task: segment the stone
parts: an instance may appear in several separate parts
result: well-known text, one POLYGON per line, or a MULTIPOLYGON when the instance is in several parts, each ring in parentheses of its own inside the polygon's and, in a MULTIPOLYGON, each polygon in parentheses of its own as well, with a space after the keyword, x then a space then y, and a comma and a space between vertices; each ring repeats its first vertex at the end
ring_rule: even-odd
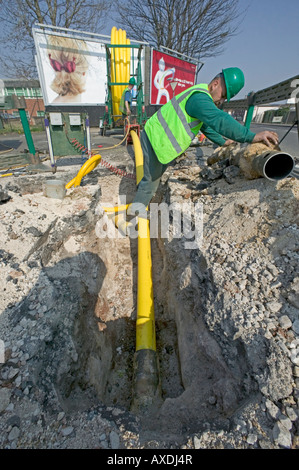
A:
POLYGON ((258 438, 256 434, 251 433, 251 435, 250 433, 247 437, 247 443, 251 445, 254 445, 257 441, 258 438))
POLYGON ((20 435, 20 431, 18 427, 16 426, 14 426, 11 430, 8 436, 9 441, 13 441, 17 439, 18 439, 19 435, 20 435))
POLYGON ((42 234, 42 232, 35 227, 33 226, 32 226, 28 228, 27 231, 29 233, 34 237, 40 237, 42 234))
POLYGON ((111 431, 109 436, 110 438, 110 444, 112 449, 119 449, 120 442, 119 437, 119 436, 115 431, 111 431))
POLYGON ((5 410, 8 406, 10 402, 11 392, 11 390, 5 387, 1 388, 0 389, 0 413, 5 410))
POLYGON ((292 327, 292 323, 290 319, 287 315, 282 315, 279 319, 279 323, 282 328, 284 329, 288 329, 292 327))
POLYGON ((66 436, 70 436, 74 431, 74 428, 72 426, 68 426, 68 427, 62 429, 62 435, 66 437, 66 436))
POLYGON ((281 415, 279 419, 279 421, 286 429, 290 431, 292 428, 292 422, 289 417, 285 416, 286 415, 281 415))
POLYGON ((194 436, 194 448, 196 449, 200 449, 201 447, 201 440, 196 436, 194 436))
POLYGON ((57 420, 60 421, 64 418, 65 414, 65 412, 59 412, 58 417, 57 415, 57 420))
POLYGON ((284 448, 290 449, 292 446, 292 440, 290 431, 279 421, 274 425, 274 427, 272 433, 273 434, 273 438, 276 444, 284 448))
POLYGON ((236 166, 232 165, 225 168, 224 167, 223 173, 224 177, 227 182, 227 183, 232 184, 235 182, 235 178, 239 176, 240 174, 240 169, 236 166))
POLYGON ((0 184, 0 204, 3 203, 7 202, 11 199, 11 195, 10 197, 9 195, 6 191, 2 190, 2 186, 0 184))
POLYGON ((7 375, 8 380, 12 380, 13 379, 18 375, 19 371, 19 369, 14 368, 10 368, 8 372, 8 377, 7 375))
POLYGON ((267 399, 266 398, 266 403, 265 403, 268 413, 271 418, 276 419, 278 418, 280 414, 280 410, 279 409, 271 400, 267 399))
POLYGON ((273 302, 268 302, 266 306, 271 313, 275 313, 279 312, 282 307, 282 304, 280 302, 272 301, 273 302))
POLYGON ((292 325, 292 328, 297 335, 299 335, 299 320, 295 320, 292 325))
POLYGON ((296 366, 299 366, 299 349, 296 349, 291 351, 291 359, 292 363, 296 366))

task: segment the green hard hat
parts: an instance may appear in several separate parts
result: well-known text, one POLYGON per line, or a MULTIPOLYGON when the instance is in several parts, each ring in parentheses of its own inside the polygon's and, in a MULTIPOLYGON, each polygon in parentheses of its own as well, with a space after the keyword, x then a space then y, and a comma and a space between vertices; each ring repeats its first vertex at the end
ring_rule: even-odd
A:
POLYGON ((227 102, 229 102, 231 98, 232 98, 244 87, 245 81, 244 75, 241 69, 234 67, 230 67, 232 68, 227 68, 222 70, 226 86, 227 92, 227 102))
POLYGON ((131 77, 129 81, 129 84, 134 85, 136 84, 135 79, 134 77, 131 77))

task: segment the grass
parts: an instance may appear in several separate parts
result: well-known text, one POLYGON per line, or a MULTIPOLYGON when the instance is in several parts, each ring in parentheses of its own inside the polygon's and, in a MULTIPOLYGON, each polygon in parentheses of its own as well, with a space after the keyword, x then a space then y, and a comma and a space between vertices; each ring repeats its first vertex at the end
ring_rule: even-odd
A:
MULTIPOLYGON (((3 129, 0 129, 0 135, 10 134, 13 133, 20 134, 24 134, 24 131, 22 125, 20 124, 20 125, 16 126, 18 125, 7 126, 3 129)), ((40 126, 29 127, 31 132, 42 132, 45 130, 44 127, 40 126)))

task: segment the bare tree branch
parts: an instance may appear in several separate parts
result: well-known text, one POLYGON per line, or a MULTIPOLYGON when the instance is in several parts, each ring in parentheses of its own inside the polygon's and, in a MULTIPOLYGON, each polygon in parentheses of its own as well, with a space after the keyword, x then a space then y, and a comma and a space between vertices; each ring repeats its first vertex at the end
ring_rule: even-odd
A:
POLYGON ((135 3, 132 11, 132 3, 127 0, 117 0, 120 24, 127 31, 127 35, 137 40, 148 42, 155 47, 163 46, 194 57, 202 59, 220 54, 227 40, 236 34, 244 12, 240 12, 239 5, 239 0, 145 0, 135 3))
POLYGON ((1 0, 0 20, 1 24, 0 37, 2 48, 2 52, 0 62, 7 78, 16 76, 30 78, 36 77, 36 70, 34 58, 35 51, 34 42, 32 36, 32 27, 36 22, 54 26, 85 30, 92 32, 97 32, 106 19, 107 12, 110 8, 111 0, 13 0, 5 1, 1 0))

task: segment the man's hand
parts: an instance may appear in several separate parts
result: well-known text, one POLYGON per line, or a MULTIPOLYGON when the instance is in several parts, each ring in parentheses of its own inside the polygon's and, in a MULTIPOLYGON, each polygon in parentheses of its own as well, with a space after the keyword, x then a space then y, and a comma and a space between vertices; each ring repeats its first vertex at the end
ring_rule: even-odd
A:
POLYGON ((272 143, 275 145, 277 145, 279 141, 278 136, 276 132, 268 131, 263 131, 256 134, 252 142, 252 143, 256 143, 261 142, 267 145, 267 146, 271 146, 271 142, 272 143))
POLYGON ((128 117, 130 115, 131 113, 131 112, 129 104, 126 100, 125 102, 125 105, 128 117))
POLYGON ((228 146, 236 142, 230 139, 227 139, 223 145, 224 146, 228 146))

